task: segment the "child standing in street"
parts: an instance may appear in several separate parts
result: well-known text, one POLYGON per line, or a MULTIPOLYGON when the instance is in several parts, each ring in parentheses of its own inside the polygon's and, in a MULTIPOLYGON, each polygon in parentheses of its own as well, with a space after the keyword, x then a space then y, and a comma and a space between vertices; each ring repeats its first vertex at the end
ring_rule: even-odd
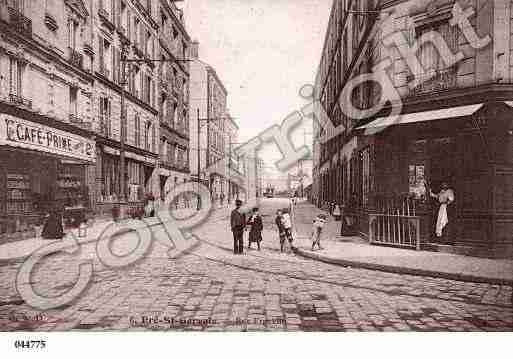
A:
POLYGON ((285 228, 283 224, 283 219, 282 212, 283 211, 279 210, 275 213, 277 214, 275 220, 276 226, 277 224, 279 238, 280 244, 280 250, 283 254, 284 250, 284 245, 286 237, 285 228))
POLYGON ((262 240, 262 236, 263 224, 262 219, 259 213, 259 209, 255 207, 252 211, 253 212, 247 223, 250 227, 249 237, 248 250, 251 249, 251 244, 255 241, 257 244, 258 250, 260 250, 260 243, 262 240))
POLYGON ((326 217, 324 214, 320 214, 313 220, 312 241, 312 251, 314 251, 316 243, 320 251, 322 248, 320 242, 321 238, 322 230, 326 222, 327 222, 326 217))

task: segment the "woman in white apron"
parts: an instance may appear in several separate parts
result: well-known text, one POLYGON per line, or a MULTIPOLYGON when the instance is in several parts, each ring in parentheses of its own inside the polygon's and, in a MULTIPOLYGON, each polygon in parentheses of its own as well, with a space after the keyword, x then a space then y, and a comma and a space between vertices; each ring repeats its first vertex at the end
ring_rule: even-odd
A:
POLYGON ((449 223, 448 208, 455 200, 455 195, 453 190, 449 188, 449 183, 443 182, 441 186, 441 191, 437 194, 433 193, 430 188, 429 190, 431 197, 436 198, 440 204, 439 207, 435 229, 436 237, 442 237, 445 228, 449 223))

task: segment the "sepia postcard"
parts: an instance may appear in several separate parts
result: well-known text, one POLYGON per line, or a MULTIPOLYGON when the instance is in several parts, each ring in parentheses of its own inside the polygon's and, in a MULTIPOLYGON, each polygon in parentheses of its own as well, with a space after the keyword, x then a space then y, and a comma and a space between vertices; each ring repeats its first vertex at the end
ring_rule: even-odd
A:
POLYGON ((0 0, 0 332, 36 334, 18 337, 9 345, 20 351, 44 349, 48 344, 38 333, 61 332, 463 332, 513 331, 513 1, 467 0, 0 0))

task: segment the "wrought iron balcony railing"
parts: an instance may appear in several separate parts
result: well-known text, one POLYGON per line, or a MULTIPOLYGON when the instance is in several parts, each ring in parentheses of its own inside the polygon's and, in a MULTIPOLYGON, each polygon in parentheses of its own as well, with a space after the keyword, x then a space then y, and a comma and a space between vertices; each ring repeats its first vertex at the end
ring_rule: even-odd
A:
POLYGON ((456 67, 451 67, 446 69, 436 70, 433 74, 433 72, 426 74, 418 75, 411 75, 407 77, 408 84, 413 81, 416 85, 410 91, 410 95, 416 95, 447 90, 455 87, 456 85, 457 72, 456 67))
POLYGON ((32 102, 31 100, 19 95, 11 93, 10 95, 9 93, 9 99, 10 103, 17 105, 25 106, 31 108, 32 106, 32 102))
POLYGON ((77 51, 73 49, 70 49, 70 60, 71 64, 82 69, 83 67, 83 55, 77 51))
POLYGON ((8 8, 9 16, 9 22, 14 30, 28 37, 32 37, 32 21, 21 13, 19 10, 12 8, 8 8))

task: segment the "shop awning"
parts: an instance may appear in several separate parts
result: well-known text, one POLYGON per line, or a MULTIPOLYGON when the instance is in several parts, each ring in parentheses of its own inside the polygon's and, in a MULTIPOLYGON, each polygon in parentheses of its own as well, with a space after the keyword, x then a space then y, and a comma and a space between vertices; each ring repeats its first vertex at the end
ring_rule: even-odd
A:
POLYGON ((471 105, 461 106, 443 109, 403 114, 398 117, 381 117, 365 125, 359 127, 356 129, 377 128, 383 128, 394 125, 440 120, 469 116, 478 111, 484 104, 480 103, 471 105))

